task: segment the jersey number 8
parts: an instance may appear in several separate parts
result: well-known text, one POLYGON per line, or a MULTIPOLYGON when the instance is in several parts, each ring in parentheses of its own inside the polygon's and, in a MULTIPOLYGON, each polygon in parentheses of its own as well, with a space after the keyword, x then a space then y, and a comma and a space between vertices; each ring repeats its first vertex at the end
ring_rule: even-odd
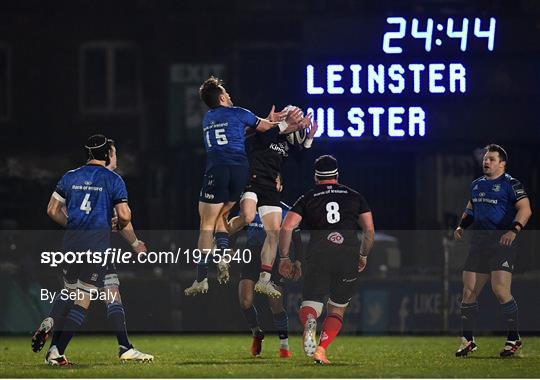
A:
POLYGON ((338 223, 340 220, 339 205, 337 202, 330 202, 326 204, 327 218, 328 223, 333 224, 338 223))
POLYGON ((210 132, 214 131, 217 144, 218 145, 224 145, 228 144, 228 142, 227 137, 225 133, 225 129, 215 129, 215 130, 211 130, 207 131, 206 136, 207 143, 208 147, 212 146, 210 139, 210 132))

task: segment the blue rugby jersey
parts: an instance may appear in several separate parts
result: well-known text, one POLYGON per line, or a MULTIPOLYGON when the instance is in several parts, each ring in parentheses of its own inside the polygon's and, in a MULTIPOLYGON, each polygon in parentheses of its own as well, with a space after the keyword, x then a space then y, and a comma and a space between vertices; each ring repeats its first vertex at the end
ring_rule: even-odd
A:
POLYGON ((471 185, 471 202, 473 206, 473 210, 465 210, 468 214, 474 217, 474 229, 479 230, 506 230, 511 229, 516 213, 514 205, 519 200, 528 197, 521 182, 507 174, 501 176, 492 180, 488 179, 484 176, 473 181, 471 185))
POLYGON ((245 148, 245 127, 256 128, 259 122, 259 118, 250 111, 240 107, 220 107, 210 109, 203 118, 203 132, 204 142, 207 154, 207 169, 220 164, 249 166, 245 148))
POLYGON ((113 215, 113 209, 116 204, 123 202, 127 202, 128 198, 127 190, 124 182, 118 174, 100 165, 86 165, 65 173, 58 183, 53 196, 60 201, 65 201, 68 217, 67 230, 111 230, 111 219, 113 215))

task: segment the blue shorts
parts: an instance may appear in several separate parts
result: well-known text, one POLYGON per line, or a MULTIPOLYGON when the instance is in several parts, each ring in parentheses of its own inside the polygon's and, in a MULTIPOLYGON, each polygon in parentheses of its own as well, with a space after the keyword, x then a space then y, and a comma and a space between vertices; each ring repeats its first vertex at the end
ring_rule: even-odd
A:
POLYGON ((249 170, 248 166, 234 165, 219 165, 209 168, 205 173, 199 199, 200 202, 215 204, 229 202, 234 202, 238 201, 248 180, 249 170))
POLYGON ((69 289, 73 290, 78 289, 89 291, 93 289, 98 289, 103 288, 105 276, 107 271, 107 267, 100 264, 82 263, 74 263, 63 266, 62 270, 63 274, 64 286, 69 289))

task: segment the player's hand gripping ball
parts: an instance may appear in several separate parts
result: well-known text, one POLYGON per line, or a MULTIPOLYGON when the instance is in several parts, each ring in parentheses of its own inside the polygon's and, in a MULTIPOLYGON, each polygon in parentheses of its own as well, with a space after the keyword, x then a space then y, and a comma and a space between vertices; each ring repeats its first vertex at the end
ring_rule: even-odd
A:
MULTIPOLYGON (((286 138, 289 144, 294 145, 302 145, 307 137, 307 133, 305 128, 301 128, 297 130, 286 135, 286 138)), ((300 123, 304 117, 303 113, 299 107, 289 105, 282 110, 288 113, 286 115, 293 117, 293 111, 295 111, 294 116, 296 119, 292 121, 296 123, 300 123)))

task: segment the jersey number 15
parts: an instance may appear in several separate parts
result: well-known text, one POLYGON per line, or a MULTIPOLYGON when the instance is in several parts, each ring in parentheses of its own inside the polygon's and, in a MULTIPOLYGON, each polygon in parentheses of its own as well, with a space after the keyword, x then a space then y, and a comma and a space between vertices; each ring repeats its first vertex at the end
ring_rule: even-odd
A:
POLYGON ((212 147, 210 136, 211 133, 214 132, 217 145, 224 145, 228 144, 228 142, 227 137, 225 133, 225 129, 214 129, 206 132, 206 139, 208 147, 212 147))

